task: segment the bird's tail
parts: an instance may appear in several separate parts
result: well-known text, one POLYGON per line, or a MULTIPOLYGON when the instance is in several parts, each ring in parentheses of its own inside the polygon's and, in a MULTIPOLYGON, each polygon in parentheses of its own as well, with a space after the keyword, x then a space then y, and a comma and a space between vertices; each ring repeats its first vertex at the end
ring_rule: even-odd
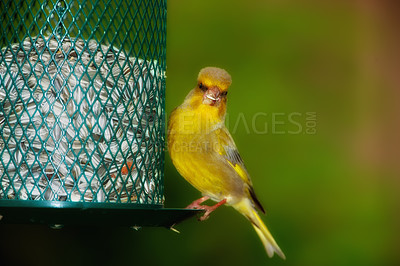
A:
POLYGON ((246 199, 232 206, 236 209, 246 217, 252 224, 254 228, 261 240, 264 246, 269 257, 273 257, 274 253, 278 254, 281 258, 286 259, 284 254, 279 247, 266 226, 249 200, 246 199))

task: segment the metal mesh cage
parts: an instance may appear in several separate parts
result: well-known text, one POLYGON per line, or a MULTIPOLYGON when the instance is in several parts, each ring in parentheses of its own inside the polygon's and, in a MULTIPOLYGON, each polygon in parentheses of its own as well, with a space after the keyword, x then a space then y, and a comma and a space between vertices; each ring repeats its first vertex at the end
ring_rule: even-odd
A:
POLYGON ((81 202, 122 203, 146 204, 150 206, 162 206, 163 202, 164 95, 165 84, 166 0, 17 0, 0 0, 0 133, 0 202, 21 201, 81 202))

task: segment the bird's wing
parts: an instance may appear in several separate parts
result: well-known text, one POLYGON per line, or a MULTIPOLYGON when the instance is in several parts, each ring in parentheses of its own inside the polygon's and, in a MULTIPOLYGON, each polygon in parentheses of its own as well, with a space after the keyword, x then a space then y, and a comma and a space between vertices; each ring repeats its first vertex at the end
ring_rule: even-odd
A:
POLYGON ((265 213, 265 211, 255 194, 253 187, 252 182, 242 159, 240 155, 234 142, 232 137, 226 128, 220 128, 215 132, 218 137, 218 144, 217 149, 218 152, 234 170, 248 187, 249 194, 257 208, 261 210, 261 211, 265 213))

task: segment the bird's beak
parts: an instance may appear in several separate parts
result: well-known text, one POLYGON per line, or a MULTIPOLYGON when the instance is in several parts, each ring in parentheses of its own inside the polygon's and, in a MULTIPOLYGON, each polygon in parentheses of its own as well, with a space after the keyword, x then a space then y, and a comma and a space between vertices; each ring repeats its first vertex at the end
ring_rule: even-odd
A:
POLYGON ((213 106, 217 103, 219 103, 221 99, 220 95, 220 91, 218 87, 214 86, 215 87, 211 87, 204 93, 203 100, 203 104, 205 104, 213 106))

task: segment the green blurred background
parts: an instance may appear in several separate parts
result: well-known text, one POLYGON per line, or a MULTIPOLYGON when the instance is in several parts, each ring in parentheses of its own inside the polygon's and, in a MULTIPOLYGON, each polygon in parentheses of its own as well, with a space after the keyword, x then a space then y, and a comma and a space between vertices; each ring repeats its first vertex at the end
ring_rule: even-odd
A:
MULTIPOLYGON (((162 228, 144 228, 139 231, 123 228, 71 227, 55 230, 42 226, 27 226, 9 225, 0 227, 0 260, 12 265, 256 265, 400 265, 399 239, 400 131, 399 105, 400 87, 399 62, 399 2, 387 0, 344 1, 252 0, 243 1, 221 0, 182 1, 168 0, 167 89, 166 107, 167 113, 182 102, 189 90, 195 86, 198 71, 205 66, 218 66, 224 68, 232 75, 233 83, 229 94, 228 125, 249 171, 259 198, 267 210, 264 220, 287 257, 286 262, 277 257, 268 259, 260 241, 248 222, 231 208, 222 207, 203 223, 192 219, 177 226, 181 233, 177 234, 162 228)), ((165 184, 166 207, 183 207, 201 195, 180 177, 166 155, 165 184)))

